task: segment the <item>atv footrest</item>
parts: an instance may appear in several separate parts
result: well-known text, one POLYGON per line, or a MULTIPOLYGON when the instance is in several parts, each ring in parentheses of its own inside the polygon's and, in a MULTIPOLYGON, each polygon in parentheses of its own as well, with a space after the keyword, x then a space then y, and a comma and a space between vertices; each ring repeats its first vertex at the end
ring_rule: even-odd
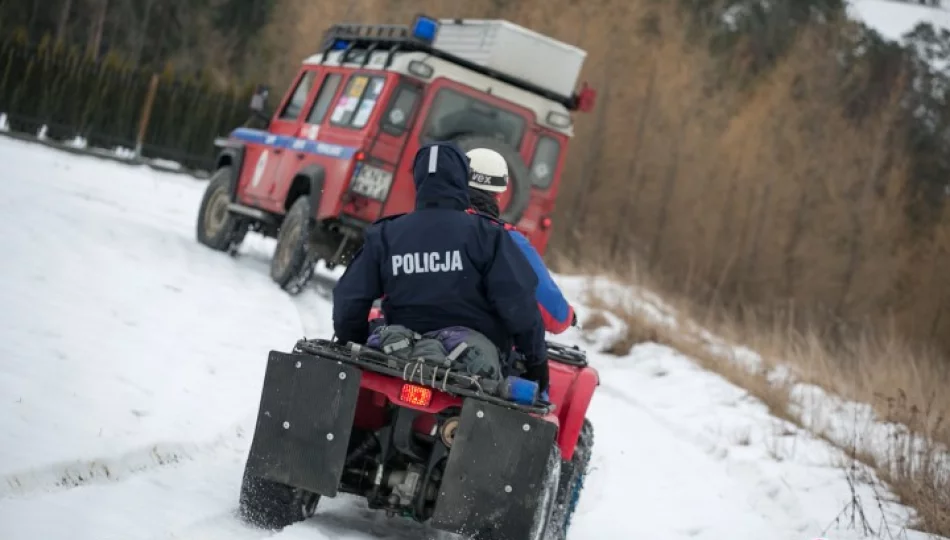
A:
POLYGON ((445 470, 431 525, 437 528, 465 535, 503 540, 522 540, 530 538, 536 511, 541 504, 545 483, 548 479, 548 458, 555 443, 557 428, 554 424, 537 417, 504 407, 467 398, 463 405, 460 422, 445 470))
POLYGON ((248 474, 331 497, 336 495, 344 466, 359 393, 361 374, 355 367, 336 362, 322 361, 305 354, 289 354, 271 351, 267 365, 256 427, 247 463, 248 474))

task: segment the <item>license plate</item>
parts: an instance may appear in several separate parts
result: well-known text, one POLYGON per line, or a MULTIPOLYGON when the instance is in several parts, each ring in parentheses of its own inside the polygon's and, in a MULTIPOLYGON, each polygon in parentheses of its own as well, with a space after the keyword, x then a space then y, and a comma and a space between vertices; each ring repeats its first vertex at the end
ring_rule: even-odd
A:
POLYGON ((392 173, 375 167, 369 166, 364 164, 354 178, 351 184, 351 190, 355 193, 381 201, 385 200, 392 181, 392 173))

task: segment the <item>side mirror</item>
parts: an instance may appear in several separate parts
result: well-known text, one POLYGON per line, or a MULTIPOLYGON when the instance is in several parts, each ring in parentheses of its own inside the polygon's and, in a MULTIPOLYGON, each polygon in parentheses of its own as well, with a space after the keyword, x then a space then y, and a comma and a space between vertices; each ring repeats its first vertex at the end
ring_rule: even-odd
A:
POLYGON ((259 86, 257 90, 251 99, 249 106, 252 117, 267 121, 270 116, 266 111, 269 89, 265 86, 259 86))

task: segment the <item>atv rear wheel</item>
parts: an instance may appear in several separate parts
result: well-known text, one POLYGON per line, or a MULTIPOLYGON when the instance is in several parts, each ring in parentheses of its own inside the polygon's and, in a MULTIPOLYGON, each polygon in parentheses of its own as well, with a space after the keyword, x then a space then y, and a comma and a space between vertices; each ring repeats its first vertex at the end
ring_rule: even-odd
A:
POLYGON ((592 452, 593 438, 593 428, 589 419, 584 419, 572 459, 568 462, 563 462, 560 473, 560 482, 553 513, 546 533, 545 540, 565 540, 573 514, 577 506, 586 476, 592 452))
POLYGON ((302 196, 293 203, 285 217, 278 234, 277 245, 271 263, 271 276, 274 282, 290 294, 294 295, 298 294, 312 277, 315 263, 308 241, 310 235, 311 205, 308 196, 302 196))
MULTIPOLYGON (((531 532, 526 540, 547 540, 554 537, 550 536, 553 522, 556 517, 557 494, 559 493, 559 481, 561 477, 562 462, 559 447, 555 444, 550 452, 547 463, 547 473, 543 484, 540 488, 538 495, 539 504, 536 508, 532 521, 531 532)), ((497 540, 498 536, 493 530, 474 534, 470 540, 497 540)))
POLYGON ((312 517, 315 513, 320 497, 316 494, 264 479, 250 476, 245 472, 241 488, 239 503, 239 513, 244 520, 256 526, 267 529, 280 529, 312 517))
POLYGON ((215 250, 220 251, 234 252, 243 240, 247 231, 248 225, 244 220, 228 211, 228 205, 231 201, 230 196, 232 181, 232 167, 224 166, 216 171, 211 178, 203 196, 199 209, 196 227, 196 234, 198 242, 215 250))
POLYGON ((530 540, 548 540, 551 536, 551 532, 554 522, 557 500, 562 472, 562 461, 559 447, 555 444, 549 454, 547 466, 548 475, 539 495, 541 502, 536 510, 530 540))

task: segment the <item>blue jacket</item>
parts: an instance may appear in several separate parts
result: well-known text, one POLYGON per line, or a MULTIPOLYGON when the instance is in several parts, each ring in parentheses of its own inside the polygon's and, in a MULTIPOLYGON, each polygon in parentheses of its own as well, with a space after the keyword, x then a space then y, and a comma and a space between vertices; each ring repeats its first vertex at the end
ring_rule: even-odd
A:
POLYGON ((543 322, 534 297, 538 280, 530 264, 502 224, 485 216, 466 213, 469 203, 467 191, 468 163, 464 153, 452 143, 423 145, 415 156, 413 173, 416 190, 416 210, 411 213, 381 219, 365 230, 363 244, 334 288, 333 297, 334 332, 340 340, 366 343, 369 331, 368 315, 375 299, 382 297, 382 308, 388 324, 399 324, 421 333, 456 325, 468 327, 485 334, 503 353, 515 346, 524 354, 529 364, 547 360, 543 322))
MULTIPOLYGON (((573 324, 575 315, 572 307, 566 299, 547 269, 542 258, 528 239, 511 224, 505 223, 504 226, 529 262, 539 281, 536 291, 536 299, 546 331, 556 334, 564 332, 573 324)), ((480 213, 477 208, 469 208, 469 213, 480 213)))
POLYGON ((543 260, 529 240, 517 230, 509 229, 509 233, 529 262, 538 278, 539 282, 536 292, 537 305, 540 310, 544 326, 547 331, 557 334, 564 332, 571 326, 574 318, 574 311, 551 276, 546 267, 543 260))

